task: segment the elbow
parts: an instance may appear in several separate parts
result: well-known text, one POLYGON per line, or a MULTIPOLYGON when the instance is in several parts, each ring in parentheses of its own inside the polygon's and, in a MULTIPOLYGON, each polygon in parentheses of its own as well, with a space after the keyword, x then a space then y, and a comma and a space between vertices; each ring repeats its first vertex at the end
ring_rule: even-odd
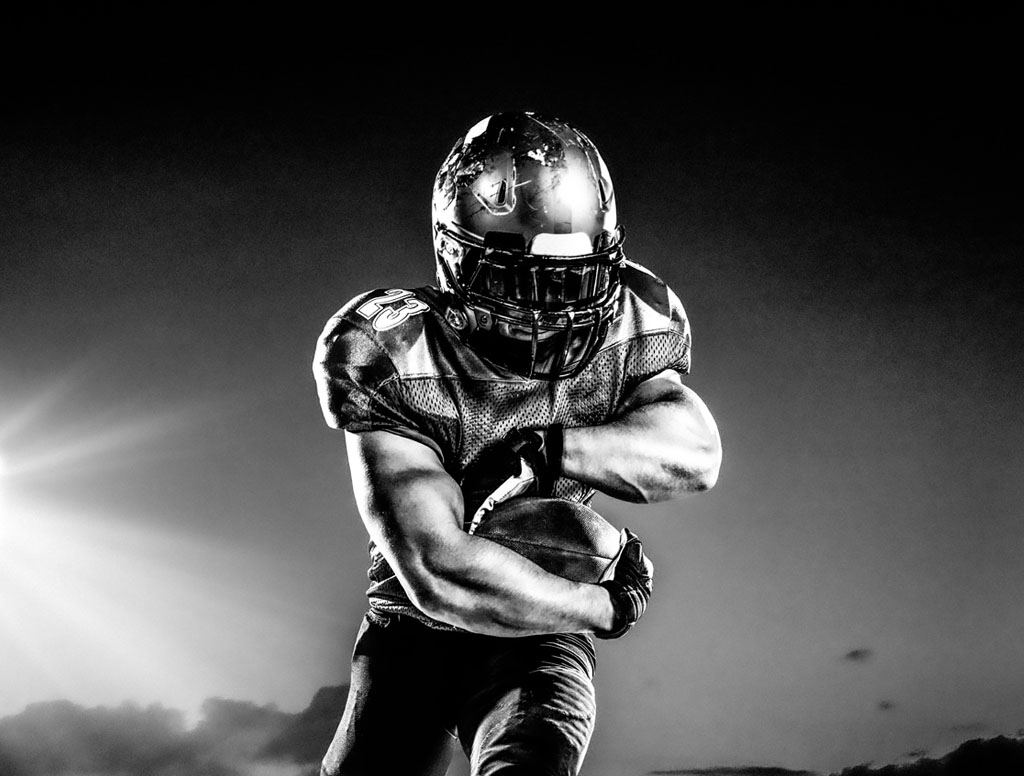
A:
POLYGON ((695 492, 705 492, 714 487, 718 480, 722 459, 721 441, 716 433, 709 441, 704 450, 702 465, 694 471, 690 480, 690 491, 695 492))
POLYGON ((407 592, 412 603, 417 609, 431 619, 451 625, 458 625, 458 619, 443 590, 435 586, 427 586, 407 587, 407 592))
POLYGON ((525 616, 525 612, 518 611, 506 597, 497 601, 487 594, 489 583, 474 572, 473 567, 460 552, 460 548, 447 545, 441 552, 421 555, 418 563, 406 567, 400 575, 407 594, 415 607, 432 619, 470 632, 497 635, 516 629, 525 616))
POLYGON ((400 576, 405 590, 414 606, 428 616, 439 621, 449 622, 452 611, 450 586, 445 575, 428 564, 419 563, 412 566, 406 565, 400 576))
POLYGON ((422 576, 404 586, 411 602, 421 612, 432 619, 452 626, 467 629, 467 614, 461 609, 457 589, 441 576, 422 576))
POLYGON ((695 474, 690 480, 687 488, 690 492, 697 493, 705 492, 714 487, 717 482, 719 470, 717 467, 695 474))
POLYGON ((688 458, 689 464, 685 485, 685 491, 696 493, 708 491, 717 484, 722 461, 722 447, 720 434, 716 422, 707 407, 694 393, 691 398, 694 403, 695 415, 690 437, 693 442, 688 458))
POLYGON ((707 491, 714 487, 718 480, 722 459, 721 441, 716 436, 706 450, 704 466, 693 477, 692 486, 693 492, 702 492, 707 491))
POLYGON ((444 613, 446 596, 442 580, 422 570, 412 573, 407 571, 401 575, 404 589, 413 605, 422 612, 431 618, 445 621, 444 613))
POLYGON ((490 617, 486 609, 481 606, 474 606, 472 600, 460 586, 440 576, 421 578, 406 590, 414 606, 430 618, 448 625, 472 632, 489 633, 489 626, 497 620, 490 617))
POLYGON ((456 582, 459 572, 455 563, 457 555, 450 547, 418 547, 405 554, 396 568, 404 588, 414 606, 429 617, 444 623, 461 627, 463 618, 460 613, 461 586, 456 582))
POLYGON ((700 411, 695 415, 688 403, 686 413, 680 422, 665 439, 666 444, 661 449, 660 459, 661 464, 638 489, 638 501, 648 503, 667 500, 689 494, 705 492, 714 487, 718 480, 722 459, 722 445, 716 423, 705 406, 694 397, 700 411))
POLYGON ((716 434, 703 448, 695 460, 692 449, 688 449, 679 460, 664 465, 660 476, 636 488, 636 501, 640 503, 654 503, 669 500, 686 495, 705 492, 714 487, 718 480, 722 459, 721 446, 716 434))

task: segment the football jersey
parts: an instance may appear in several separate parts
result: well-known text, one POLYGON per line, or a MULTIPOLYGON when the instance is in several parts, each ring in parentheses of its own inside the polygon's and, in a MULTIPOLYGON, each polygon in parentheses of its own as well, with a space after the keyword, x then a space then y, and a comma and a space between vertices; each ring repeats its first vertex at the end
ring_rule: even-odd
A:
MULTIPOLYGON (((557 380, 528 379, 495 366, 466 345, 446 318, 447 298, 432 286, 409 289, 379 289, 358 295, 329 320, 317 345, 313 368, 323 414, 329 426, 357 433, 380 429, 411 438, 431 447, 455 481, 482 450, 514 428, 543 429, 558 421, 566 427, 601 425, 618 415, 623 401, 639 383, 667 369, 689 372, 691 335, 685 312, 677 296, 663 281, 636 263, 626 262, 622 272, 622 286, 604 343, 589 363, 574 376, 557 380)), ((451 629, 417 610, 373 541, 369 542, 368 601, 373 610, 411 615, 434 627, 451 629)), ((583 483, 563 477, 554 482, 553 496, 589 504, 595 491, 583 483)))

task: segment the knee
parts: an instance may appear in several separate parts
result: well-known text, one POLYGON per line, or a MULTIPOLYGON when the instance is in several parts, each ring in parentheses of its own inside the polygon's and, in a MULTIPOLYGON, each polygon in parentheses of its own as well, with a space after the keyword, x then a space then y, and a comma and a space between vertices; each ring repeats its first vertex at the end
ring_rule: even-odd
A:
POLYGON ((491 761, 478 770, 472 771, 472 776, 577 776, 579 772, 579 767, 566 764, 556 764, 548 762, 499 762, 491 761))
POLYGON ((593 718, 548 716, 537 714, 508 716, 503 725, 490 728, 478 739, 471 758, 473 762, 472 776, 576 776, 580 771, 593 729, 593 718))
POLYGON ((351 771, 344 770, 339 762, 325 758, 321 763, 319 772, 319 776, 343 776, 351 771))

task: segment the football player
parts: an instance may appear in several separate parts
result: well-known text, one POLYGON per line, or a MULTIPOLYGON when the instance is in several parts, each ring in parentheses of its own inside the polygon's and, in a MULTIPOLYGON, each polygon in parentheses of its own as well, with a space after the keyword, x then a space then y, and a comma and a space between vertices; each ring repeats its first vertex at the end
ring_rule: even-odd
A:
POLYGON ((684 310, 672 289, 645 268, 626 259, 611 179, 600 153, 582 131, 555 117, 515 111, 486 117, 457 141, 436 177, 432 205, 437 287, 376 289, 355 297, 328 322, 316 349, 314 371, 323 412, 330 427, 344 429, 356 503, 369 536, 369 605, 354 646, 348 705, 321 768, 324 776, 445 774, 456 741, 469 756, 473 776, 578 774, 594 727, 594 638, 620 638, 641 618, 651 594, 653 569, 636 534, 626 529, 613 577, 598 585, 573 582, 548 573, 517 553, 466 531, 470 518, 494 489, 528 465, 535 474, 533 493, 588 503, 597 491, 631 502, 654 502, 708 489, 716 482, 721 456, 717 427, 705 404, 681 379, 690 369, 690 329, 684 310))

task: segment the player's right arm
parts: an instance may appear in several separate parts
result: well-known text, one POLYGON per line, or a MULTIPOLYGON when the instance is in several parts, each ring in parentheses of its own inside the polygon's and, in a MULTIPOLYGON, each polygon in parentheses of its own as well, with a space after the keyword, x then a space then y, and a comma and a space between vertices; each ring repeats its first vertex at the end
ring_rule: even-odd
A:
POLYGON ((370 536, 398 576, 413 603, 427 615, 439 621, 474 632, 499 636, 522 636, 547 633, 586 632, 606 633, 614 628, 615 611, 607 588, 601 586, 570 581, 549 573, 527 559, 497 543, 467 534, 462 528, 464 509, 461 489, 443 467, 434 449, 413 439, 383 430, 345 434, 357 508, 370 536))

